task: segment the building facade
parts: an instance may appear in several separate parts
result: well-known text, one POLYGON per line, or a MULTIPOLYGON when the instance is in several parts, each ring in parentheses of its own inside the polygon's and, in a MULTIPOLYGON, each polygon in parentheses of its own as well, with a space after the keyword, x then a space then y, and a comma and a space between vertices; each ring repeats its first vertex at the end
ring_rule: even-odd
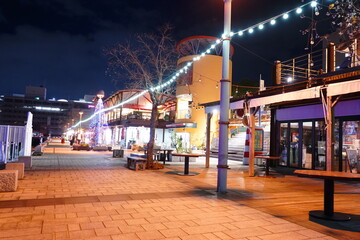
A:
POLYGON ((45 95, 39 96, 46 92, 46 90, 39 92, 42 94, 38 95, 39 91, 34 91, 24 96, 0 96, 0 125, 6 125, 25 126, 28 112, 33 113, 33 128, 34 134, 38 134, 46 136, 50 135, 53 136, 61 136, 65 130, 79 120, 79 112, 84 112, 84 116, 89 116, 93 111, 93 103, 82 100, 77 101, 75 100, 57 100, 53 99, 49 100, 45 100, 45 95))

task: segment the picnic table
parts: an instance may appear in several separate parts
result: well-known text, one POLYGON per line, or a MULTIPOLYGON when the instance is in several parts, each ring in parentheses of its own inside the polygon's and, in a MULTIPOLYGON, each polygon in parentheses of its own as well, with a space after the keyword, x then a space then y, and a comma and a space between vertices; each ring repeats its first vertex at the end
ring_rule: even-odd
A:
POLYGON ((300 177, 315 178, 324 179, 324 211, 320 210, 310 211, 309 215, 313 217, 323 219, 337 221, 346 221, 352 219, 349 215, 337 212, 334 212, 334 180, 347 181, 360 181, 360 174, 356 174, 344 172, 325 171, 317 170, 295 170, 294 174, 296 174, 300 177))

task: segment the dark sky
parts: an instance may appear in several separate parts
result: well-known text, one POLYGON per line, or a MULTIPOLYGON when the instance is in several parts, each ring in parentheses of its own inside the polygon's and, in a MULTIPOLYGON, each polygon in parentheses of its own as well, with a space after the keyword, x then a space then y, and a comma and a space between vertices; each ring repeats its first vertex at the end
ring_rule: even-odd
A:
MULTIPOLYGON (((26 85, 47 87, 47 97, 74 99, 82 98, 86 94, 95 94, 99 90, 103 89, 107 96, 123 87, 121 83, 116 86, 111 82, 110 77, 105 74, 107 65, 106 57, 102 53, 104 48, 129 39, 134 33, 152 32, 158 27, 168 22, 174 26, 174 38, 178 41, 189 36, 200 35, 220 36, 223 30, 223 0, 58 0, 0 0, 0 94, 24 93, 26 85)), ((233 80, 238 81, 244 78, 249 78, 257 81, 260 74, 270 84, 271 64, 274 60, 285 60, 305 53, 304 48, 307 43, 307 37, 301 35, 300 30, 307 28, 310 22, 307 18, 302 19, 294 15, 286 21, 278 21, 275 27, 268 27, 260 32, 256 31, 252 36, 240 39, 236 37, 232 40, 235 51, 233 62, 233 80)), ((237 31, 303 4, 302 0, 232 0, 232 30, 237 31)), ((312 16, 309 5, 304 12, 307 16, 312 16)), ((322 34, 329 29, 318 29, 322 34)))

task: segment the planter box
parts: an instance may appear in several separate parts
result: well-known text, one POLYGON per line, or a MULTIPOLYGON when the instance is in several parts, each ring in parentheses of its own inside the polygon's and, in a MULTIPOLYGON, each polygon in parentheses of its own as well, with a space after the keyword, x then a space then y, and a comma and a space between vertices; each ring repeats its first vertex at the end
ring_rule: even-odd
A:
POLYGON ((108 151, 108 147, 106 146, 94 146, 93 149, 93 151, 108 151))
POLYGON ((73 144, 73 150, 83 150, 90 151, 91 149, 91 147, 89 146, 84 146, 76 144, 73 144))

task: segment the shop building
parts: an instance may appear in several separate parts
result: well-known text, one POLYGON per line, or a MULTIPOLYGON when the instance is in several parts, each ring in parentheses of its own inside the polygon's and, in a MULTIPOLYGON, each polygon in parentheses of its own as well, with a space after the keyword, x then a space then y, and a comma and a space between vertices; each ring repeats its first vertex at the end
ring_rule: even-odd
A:
MULTIPOLYGON (((287 167, 336 171, 344 171, 356 173, 360 173, 360 88, 360 69, 357 51, 350 52, 349 49, 357 49, 357 39, 351 42, 334 44, 330 43, 326 48, 310 54, 282 62, 276 61, 275 66, 276 72, 274 80, 274 86, 262 91, 251 93, 245 97, 230 100, 230 109, 245 112, 243 119, 247 119, 250 127, 256 126, 255 116, 261 107, 265 106, 270 109, 271 119, 270 144, 269 155, 280 157, 278 165, 287 167), (344 60, 353 59, 345 67, 341 67, 344 60), (303 62, 302 66, 297 65, 296 62, 303 62), (321 60, 314 62, 315 57, 321 60)), ((217 105, 206 107, 208 112, 217 105)), ((254 159, 250 159, 250 164, 254 164, 254 159)))
MULTIPOLYGON (((123 148, 130 148, 134 145, 142 147, 148 143, 150 136, 150 122, 152 105, 149 94, 148 92, 140 97, 125 104, 106 112, 106 119, 112 133, 112 138, 111 142, 116 146, 120 146, 123 148)), ((176 98, 173 96, 163 96, 167 98, 166 103, 158 107, 159 116, 155 131, 155 145, 169 148, 171 144, 171 137, 174 130, 166 128, 166 125, 174 123, 176 108, 176 98)), ((135 95, 140 93, 144 90, 132 89, 120 90, 110 96, 104 100, 104 107, 109 108, 114 106, 129 99, 135 95)))
MULTIPOLYGON (((220 45, 217 45, 214 50, 214 53, 206 55, 199 61, 195 61, 190 67, 185 74, 182 75, 177 82, 176 90, 177 106, 175 123, 166 127, 174 129, 178 137, 182 139, 184 148, 192 148, 201 149, 205 147, 205 138, 207 117, 205 113, 204 107, 200 105, 207 102, 218 101, 220 98, 220 80, 222 76, 222 49, 220 45)), ((180 56, 177 65, 179 69, 191 61, 215 42, 218 38, 207 36, 194 36, 182 40, 178 44, 176 49, 180 56)), ((216 129, 211 129, 212 135, 216 134, 216 129)), ((232 50, 230 55, 233 56, 233 48, 232 50)), ((230 75, 230 80, 233 78, 230 75)))

